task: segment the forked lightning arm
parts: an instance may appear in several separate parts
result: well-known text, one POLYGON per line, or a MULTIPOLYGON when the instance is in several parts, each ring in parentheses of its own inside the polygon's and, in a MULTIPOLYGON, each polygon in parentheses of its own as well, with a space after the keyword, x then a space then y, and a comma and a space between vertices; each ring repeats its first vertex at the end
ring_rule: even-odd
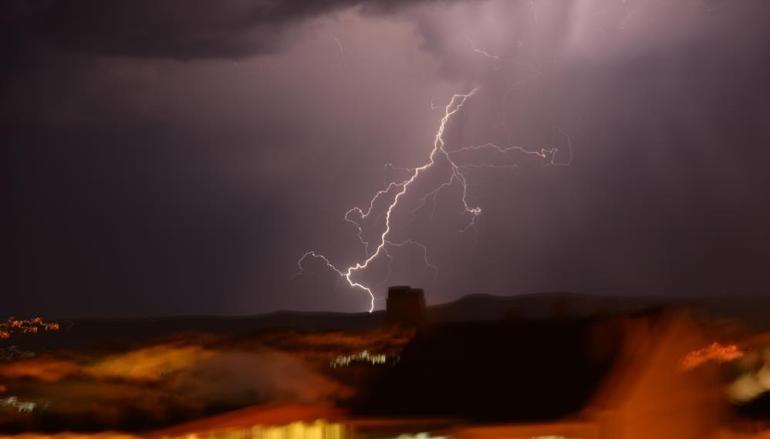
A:
POLYGON ((426 265, 436 273, 438 269, 429 262, 427 247, 419 242, 409 239, 398 242, 390 241, 392 214, 413 183, 426 171, 437 163, 437 158, 443 158, 452 170, 447 179, 423 196, 423 205, 429 197, 435 198, 442 189, 457 183, 461 185, 461 201, 464 212, 471 217, 464 231, 473 226, 476 218, 482 211, 480 207, 470 205, 467 200, 468 192, 466 176, 460 171, 463 167, 454 161, 452 154, 465 151, 473 151, 490 148, 500 153, 515 151, 535 155, 543 159, 551 156, 551 165, 557 149, 549 150, 545 149, 530 151, 520 147, 499 147, 493 144, 466 147, 451 151, 445 149, 446 143, 444 137, 446 126, 450 120, 476 92, 475 88, 466 94, 455 94, 444 108, 444 113, 434 138, 433 147, 426 163, 419 167, 404 169, 410 175, 406 179, 390 183, 384 188, 376 192, 370 200, 366 208, 354 207, 345 213, 344 220, 356 226, 356 234, 364 249, 364 259, 345 268, 340 268, 334 264, 324 255, 313 250, 304 253, 297 263, 299 270, 298 274, 303 273, 305 260, 310 257, 323 261, 327 267, 335 272, 347 282, 350 287, 363 290, 370 296, 370 312, 374 311, 375 297, 371 288, 352 278, 356 273, 366 269, 381 255, 391 258, 386 247, 402 247, 406 245, 414 245, 422 249, 426 265), (370 251, 370 243, 364 239, 362 223, 373 213, 378 202, 387 196, 393 196, 385 210, 385 229, 379 236, 374 250, 370 251))

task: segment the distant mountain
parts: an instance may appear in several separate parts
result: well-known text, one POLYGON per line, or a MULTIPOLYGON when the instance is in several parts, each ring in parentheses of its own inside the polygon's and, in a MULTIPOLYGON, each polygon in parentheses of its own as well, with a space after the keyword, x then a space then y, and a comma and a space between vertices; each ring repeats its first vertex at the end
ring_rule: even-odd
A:
POLYGON ((495 320, 503 318, 515 318, 536 319, 562 316, 583 317, 620 314, 664 306, 687 307, 704 311, 713 316, 738 320, 757 329, 770 329, 770 296, 753 296, 741 295, 717 297, 713 296, 691 297, 634 296, 604 296, 566 292, 543 292, 531 294, 508 296, 500 296, 479 294, 469 295, 452 302, 431 306, 428 311, 429 321, 438 323, 460 321, 485 320, 495 320))
MULTIPOLYGON (((184 333, 200 333, 225 336, 246 335, 264 330, 285 329, 304 331, 353 330, 377 328, 384 323, 384 312, 364 313, 342 313, 282 311, 263 315, 236 317, 196 316, 135 319, 81 319, 63 322, 62 332, 41 335, 24 335, 0 342, 0 346, 19 344, 29 349, 63 349, 93 346, 123 346, 184 333)), ((505 319, 537 319, 557 317, 585 317, 622 314, 662 306, 687 306, 703 310, 715 316, 739 320, 758 329, 770 329, 770 297, 706 297, 684 298, 604 296, 565 292, 545 292, 524 295, 504 296, 476 294, 466 296, 454 301, 430 306, 427 311, 428 322, 434 324, 454 322, 487 321, 505 319)))
POLYGON ((608 296, 604 297, 584 294, 565 292, 545 292, 512 296, 503 296, 476 294, 463 297, 455 301, 432 306, 428 311, 429 320, 436 323, 481 320, 498 320, 504 318, 524 318, 531 319, 564 316, 588 316, 629 312, 664 304, 662 300, 651 298, 632 298, 608 296))

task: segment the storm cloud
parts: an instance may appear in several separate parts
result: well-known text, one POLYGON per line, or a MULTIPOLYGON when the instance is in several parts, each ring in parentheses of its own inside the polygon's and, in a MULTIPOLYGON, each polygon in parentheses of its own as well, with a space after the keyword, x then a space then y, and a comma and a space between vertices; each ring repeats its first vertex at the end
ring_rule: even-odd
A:
POLYGON ((132 2, 85 0, 66 2, 42 0, 14 0, 5 5, 3 23, 12 29, 14 40, 32 39, 39 43, 69 50, 99 54, 186 59, 205 58, 240 58, 252 55, 270 53, 281 48, 287 28, 298 25, 302 21, 350 7, 359 6, 369 13, 380 13, 396 10, 415 1, 349 0, 232 0, 224 2, 211 0, 194 1, 172 0, 141 0, 132 2))

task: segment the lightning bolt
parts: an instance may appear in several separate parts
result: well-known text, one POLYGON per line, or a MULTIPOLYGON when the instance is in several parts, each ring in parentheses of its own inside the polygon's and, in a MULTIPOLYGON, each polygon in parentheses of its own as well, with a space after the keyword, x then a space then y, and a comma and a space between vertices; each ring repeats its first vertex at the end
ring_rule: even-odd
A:
POLYGON ((515 151, 534 156, 547 161, 551 164, 563 164, 555 162, 557 148, 531 151, 519 146, 501 147, 491 143, 448 150, 444 136, 446 128, 451 119, 462 109, 468 99, 475 95, 478 89, 474 88, 470 92, 463 94, 454 94, 446 106, 434 138, 433 147, 426 162, 422 166, 411 168, 395 168, 391 163, 385 166, 406 172, 408 176, 403 179, 391 182, 374 194, 365 207, 354 207, 345 212, 344 219, 355 227, 356 234, 365 252, 361 260, 343 268, 338 267, 327 256, 314 250, 307 251, 297 260, 298 276, 304 272, 304 263, 308 258, 319 259, 331 270, 344 279, 351 288, 361 290, 370 296, 369 313, 373 312, 375 305, 375 295, 370 287, 355 279, 355 275, 367 269, 376 260, 382 256, 392 262, 393 257, 387 248, 413 246, 421 249, 425 265, 434 272, 434 279, 438 273, 438 268, 429 261, 428 247, 415 240, 392 241, 390 237, 392 231, 391 220, 396 208, 422 174, 440 162, 448 165, 450 172, 446 179, 433 189, 423 196, 421 208, 431 198, 435 201, 436 196, 444 189, 459 184, 461 191, 460 201, 464 214, 469 217, 468 223, 461 231, 467 230, 475 225, 476 218, 482 213, 482 209, 468 202, 468 181, 462 170, 467 167, 501 167, 493 164, 481 165, 466 165, 458 164, 453 157, 459 153, 490 149, 502 154, 515 151), (371 217, 381 202, 385 202, 384 217, 384 229, 375 243, 371 243, 364 238, 364 222, 371 217))
POLYGON ((339 51, 340 55, 341 61, 345 62, 345 52, 344 47, 338 37, 332 34, 330 34, 331 39, 332 38, 336 45, 339 51))
POLYGON ((478 47, 475 43, 470 37, 466 37, 466 39, 469 43, 472 51, 487 58, 497 61, 500 61, 500 56, 492 54, 482 48, 478 47))

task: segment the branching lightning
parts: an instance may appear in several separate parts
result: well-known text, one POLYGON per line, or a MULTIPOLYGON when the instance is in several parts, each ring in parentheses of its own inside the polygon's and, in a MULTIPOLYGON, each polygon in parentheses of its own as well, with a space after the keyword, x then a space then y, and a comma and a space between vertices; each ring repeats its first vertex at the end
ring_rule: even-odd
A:
MULTIPOLYGON (((489 149, 499 154, 517 152, 534 156, 552 165, 566 165, 556 161, 558 148, 530 150, 518 146, 502 147, 491 143, 448 150, 444 136, 446 128, 451 119, 462 109, 468 99, 476 94, 477 88, 465 94, 455 94, 444 108, 444 112, 434 137, 433 147, 426 162, 422 166, 411 168, 395 168, 391 163, 385 166, 407 173, 407 178, 391 182, 374 194, 365 207, 354 207, 345 212, 344 219, 355 227, 356 234, 364 250, 363 259, 344 268, 339 267, 323 254, 313 250, 307 251, 297 260, 298 276, 304 272, 304 264, 307 258, 313 258, 321 261, 331 270, 344 279, 351 288, 365 291, 370 297, 369 313, 373 311, 375 306, 375 295, 370 287, 355 279, 356 275, 370 267, 372 263, 382 256, 392 262, 393 257, 388 249, 414 246, 422 251, 424 263, 434 274, 434 279, 438 274, 438 267, 431 263, 427 246, 413 239, 395 241, 390 238, 392 230, 391 222, 394 211, 421 175, 431 168, 440 164, 448 166, 450 172, 444 181, 422 196, 422 202, 415 212, 420 209, 432 198, 435 208, 436 198, 441 191, 455 185, 459 185, 462 213, 468 217, 468 222, 461 231, 467 230, 475 225, 477 217, 482 214, 482 209, 468 202, 468 181, 462 170, 466 168, 486 168, 505 167, 494 163, 465 165, 456 161, 455 155, 489 149), (369 242, 364 236, 364 222, 369 219, 382 203, 384 203, 384 229, 375 242, 369 242)), ((571 160, 571 141, 569 141, 570 148, 569 159, 571 160)))
POLYGON ((482 48, 478 47, 475 43, 470 37, 466 37, 466 39, 469 43, 472 51, 482 56, 496 61, 500 61, 500 56, 493 54, 482 48))
POLYGON ((330 37, 334 42, 339 52, 340 58, 341 63, 345 63, 346 58, 344 46, 343 45, 339 38, 335 35, 330 33, 329 35, 330 37))

